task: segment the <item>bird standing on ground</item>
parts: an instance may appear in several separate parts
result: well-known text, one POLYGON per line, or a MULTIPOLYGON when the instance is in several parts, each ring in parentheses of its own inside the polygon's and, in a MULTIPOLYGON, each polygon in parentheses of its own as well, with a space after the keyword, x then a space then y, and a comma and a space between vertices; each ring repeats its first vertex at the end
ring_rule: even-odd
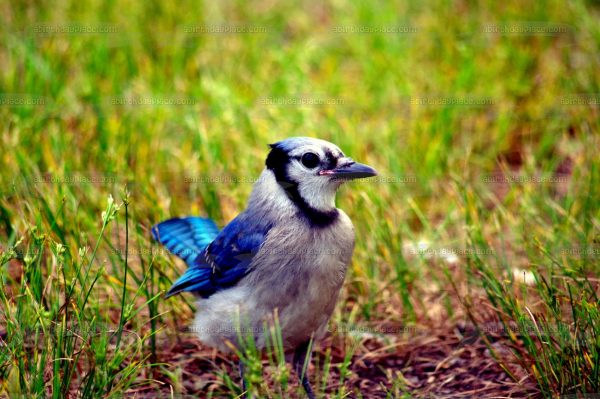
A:
MULTIPOLYGON (((187 263, 188 269, 169 289, 167 297, 184 292, 192 292, 198 297, 196 318, 192 329, 203 343, 229 352, 229 345, 242 346, 240 332, 251 332, 258 348, 264 347, 267 333, 263 327, 265 323, 273 323, 276 312, 285 350, 293 353, 293 365, 309 398, 315 398, 304 367, 307 355, 310 359, 310 342, 323 336, 332 313, 354 248, 354 229, 348 216, 335 206, 336 191, 343 182, 354 179, 375 176, 376 172, 373 168, 353 161, 332 143, 314 138, 294 137, 271 145, 264 170, 255 184, 246 209, 220 232, 212 220, 196 217, 170 219, 152 227, 154 238, 187 263)), ((243 386, 243 365, 239 362, 243 386)))

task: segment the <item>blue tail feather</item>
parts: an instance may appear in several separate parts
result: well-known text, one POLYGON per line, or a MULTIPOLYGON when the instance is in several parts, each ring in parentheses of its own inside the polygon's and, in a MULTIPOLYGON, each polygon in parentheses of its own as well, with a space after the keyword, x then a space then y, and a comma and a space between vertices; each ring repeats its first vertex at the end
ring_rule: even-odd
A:
POLYGON ((263 244, 272 225, 263 219, 255 219, 250 215, 244 212, 237 217, 220 232, 212 220, 198 217, 192 217, 168 220, 153 227, 152 232, 155 238, 187 263, 188 269, 173 285, 167 293, 167 297, 183 292, 193 292, 204 297, 208 297, 216 292, 237 284, 251 269, 252 260, 263 244))
POLYGON ((173 218, 155 225, 152 229, 152 233, 155 239, 165 246, 171 252, 185 261, 189 266, 193 266, 195 262, 205 249, 215 238, 220 231, 212 219, 197 217, 187 217, 185 218, 173 218))

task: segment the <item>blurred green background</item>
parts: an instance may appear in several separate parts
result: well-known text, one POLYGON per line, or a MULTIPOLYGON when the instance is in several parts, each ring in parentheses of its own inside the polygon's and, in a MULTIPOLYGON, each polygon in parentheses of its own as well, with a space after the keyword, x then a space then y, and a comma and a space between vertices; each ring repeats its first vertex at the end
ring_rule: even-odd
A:
MULTIPOLYGON (((181 341, 196 343, 183 329, 192 319, 193 299, 185 296, 164 301, 161 294, 185 267, 150 241, 149 227, 165 218, 192 214, 213 217, 221 227, 243 209, 255 179, 261 173, 269 143, 298 134, 336 142, 347 154, 380 170, 380 178, 348 184, 338 195, 338 204, 356 224, 357 249, 332 325, 334 332, 317 352, 315 381, 321 394, 336 397, 407 397, 445 394, 436 370, 420 369, 404 357, 416 335, 444 335, 463 322, 475 327, 497 322, 522 333, 481 336, 478 341, 517 391, 541 396, 600 391, 600 323, 598 318, 599 222, 599 171, 600 31, 598 3, 590 1, 465 1, 317 2, 167 2, 59 1, 51 2, 8 1, 0 4, 0 126, 0 277, 3 287, 0 298, 0 396, 157 397, 159 393, 234 397, 241 392, 230 362, 204 347, 182 352, 181 341), (404 361, 385 362, 392 355, 404 361)), ((255 355, 251 390, 259 396, 289 397, 300 393, 284 366, 255 355)), ((493 390, 510 384, 494 380, 493 390)))

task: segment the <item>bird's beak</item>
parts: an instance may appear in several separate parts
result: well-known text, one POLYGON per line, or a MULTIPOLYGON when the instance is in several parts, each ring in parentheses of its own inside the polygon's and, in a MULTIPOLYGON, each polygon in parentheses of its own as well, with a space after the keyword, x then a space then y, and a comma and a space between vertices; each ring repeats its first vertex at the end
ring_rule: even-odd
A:
POLYGON ((348 158, 347 161, 342 164, 331 170, 323 170, 319 172, 319 175, 324 175, 331 176, 338 179, 348 180, 352 180, 354 179, 372 177, 377 175, 377 171, 371 167, 367 165, 355 162, 351 159, 348 158))

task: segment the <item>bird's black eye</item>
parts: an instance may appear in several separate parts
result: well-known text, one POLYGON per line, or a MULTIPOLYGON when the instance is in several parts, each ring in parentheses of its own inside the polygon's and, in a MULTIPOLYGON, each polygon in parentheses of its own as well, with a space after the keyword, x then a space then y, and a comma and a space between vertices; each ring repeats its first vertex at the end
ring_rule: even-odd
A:
POLYGON ((304 166, 311 169, 315 168, 319 164, 320 160, 318 156, 314 153, 309 152, 302 155, 301 161, 304 166))

